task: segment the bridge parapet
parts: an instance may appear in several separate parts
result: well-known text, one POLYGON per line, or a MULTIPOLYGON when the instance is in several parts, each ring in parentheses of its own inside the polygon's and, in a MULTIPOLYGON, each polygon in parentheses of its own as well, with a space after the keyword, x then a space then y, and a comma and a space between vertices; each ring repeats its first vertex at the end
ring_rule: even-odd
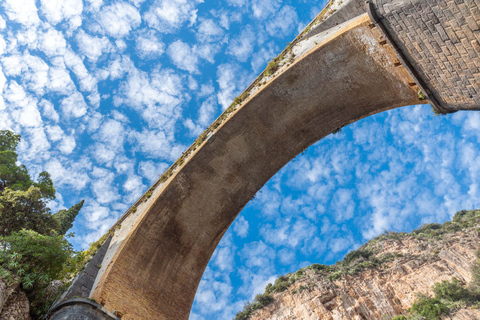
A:
POLYGON ((473 110, 480 109, 480 2, 471 0, 372 0, 373 14, 377 16, 378 22, 383 25, 386 31, 401 53, 417 74, 420 82, 426 87, 426 93, 442 114, 446 113, 469 109, 473 110))

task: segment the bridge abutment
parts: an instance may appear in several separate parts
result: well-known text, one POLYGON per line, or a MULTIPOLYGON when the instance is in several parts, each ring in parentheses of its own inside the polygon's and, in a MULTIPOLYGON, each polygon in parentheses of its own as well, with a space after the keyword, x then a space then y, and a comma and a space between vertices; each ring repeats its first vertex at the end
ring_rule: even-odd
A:
POLYGON ((434 103, 439 112, 444 113, 454 112, 460 110, 480 110, 480 2, 471 0, 371 0, 373 15, 377 17, 377 21, 384 28, 386 35, 396 46, 401 54, 412 68, 428 95, 434 103))

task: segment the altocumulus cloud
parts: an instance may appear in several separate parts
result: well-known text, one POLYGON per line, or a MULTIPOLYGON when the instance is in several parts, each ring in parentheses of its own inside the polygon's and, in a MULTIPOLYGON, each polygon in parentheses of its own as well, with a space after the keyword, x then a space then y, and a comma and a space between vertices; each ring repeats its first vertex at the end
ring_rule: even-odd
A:
MULTIPOLYGON (((186 0, 81 1, 77 0, 4 0, 0 5, 0 129, 10 129, 22 135, 18 159, 36 175, 44 169, 50 172, 57 188, 57 200, 51 204, 56 211, 85 199, 85 206, 74 228, 76 249, 84 248, 99 238, 149 185, 192 143, 194 138, 232 102, 266 65, 320 9, 321 4, 312 1, 274 0, 228 0, 217 2, 186 0)), ((353 124, 315 144, 275 175, 246 207, 224 236, 206 269, 192 309, 191 319, 229 319, 276 277, 313 262, 332 263, 368 239, 388 230, 407 231, 429 222, 443 222, 458 210, 478 207, 480 197, 479 174, 480 114, 463 112, 441 117, 434 116, 428 106, 412 106, 373 116, 353 124)))

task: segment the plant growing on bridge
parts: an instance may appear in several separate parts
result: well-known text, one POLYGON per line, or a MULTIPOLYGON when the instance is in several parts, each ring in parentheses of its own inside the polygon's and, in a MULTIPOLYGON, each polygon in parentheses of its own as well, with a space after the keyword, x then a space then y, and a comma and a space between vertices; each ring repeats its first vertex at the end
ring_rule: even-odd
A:
POLYGON ((277 70, 279 66, 279 65, 276 57, 275 59, 271 60, 268 64, 266 69, 265 72, 267 76, 273 75, 277 70))

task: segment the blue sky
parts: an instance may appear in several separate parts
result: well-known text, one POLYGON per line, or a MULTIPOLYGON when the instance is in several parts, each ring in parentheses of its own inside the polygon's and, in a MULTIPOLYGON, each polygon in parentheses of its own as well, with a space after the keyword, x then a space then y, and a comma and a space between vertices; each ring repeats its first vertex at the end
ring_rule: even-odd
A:
MULTIPOLYGON (((74 226, 76 249, 85 248, 100 237, 124 212, 265 67, 267 62, 281 51, 323 7, 326 1, 237 0, 214 1, 184 0, 133 0, 129 1, 75 0, 1 0, 0 5, 0 129, 10 129, 24 136, 19 148, 20 159, 35 176, 44 169, 50 172, 57 188, 57 199, 49 204, 54 211, 85 199, 85 205, 74 226)), ((445 116, 435 116, 429 106, 412 106, 376 115, 353 124, 315 144, 275 175, 242 212, 222 240, 205 272, 192 309, 191 319, 230 319, 250 299, 278 276, 312 263, 332 263, 367 240, 387 230, 409 231, 425 223, 446 221, 458 210, 480 207, 479 112, 462 112, 445 116)))

